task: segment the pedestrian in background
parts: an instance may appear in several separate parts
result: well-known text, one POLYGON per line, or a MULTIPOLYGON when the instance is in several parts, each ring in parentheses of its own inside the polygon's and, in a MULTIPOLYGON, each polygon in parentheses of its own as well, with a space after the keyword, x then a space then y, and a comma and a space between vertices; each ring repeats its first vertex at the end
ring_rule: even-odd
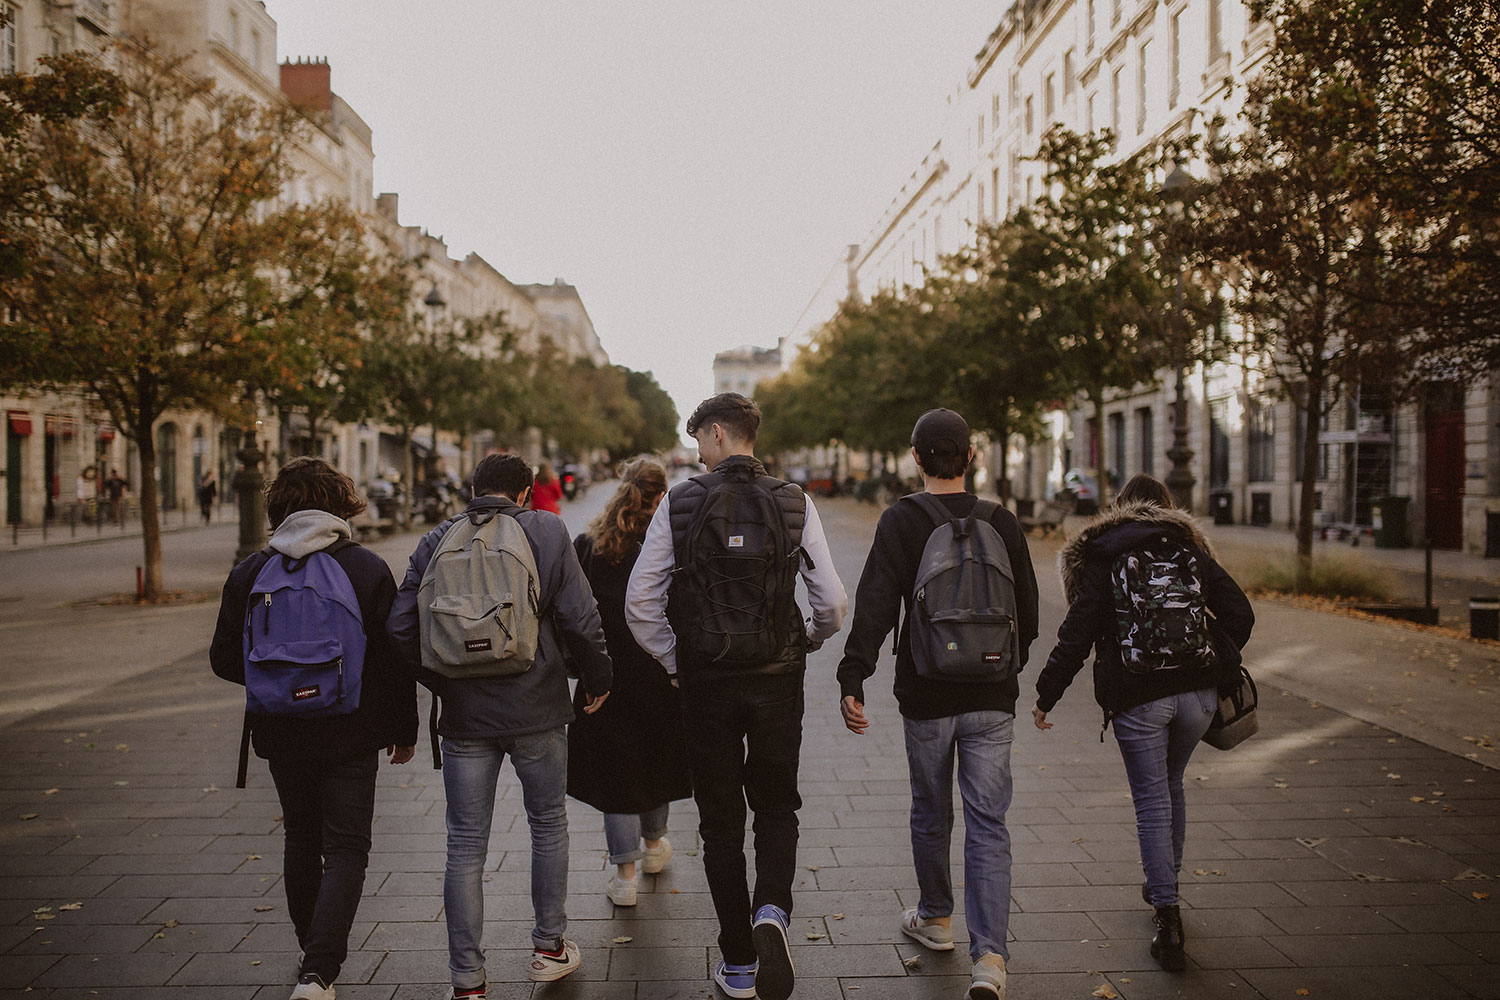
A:
POLYGON ((211 523, 213 508, 218 496, 218 489, 212 472, 205 472, 197 484, 197 498, 205 527, 211 523))
POLYGON ((213 673, 238 684, 246 684, 244 642, 251 589, 269 559, 301 561, 327 549, 347 577, 358 603, 365 639, 358 708, 347 714, 309 716, 246 713, 255 753, 268 761, 281 806, 285 841, 283 871, 288 910, 303 955, 292 1000, 334 1000, 334 983, 347 956, 349 934, 360 900, 369 856, 379 751, 383 748, 393 764, 404 764, 413 756, 418 724, 414 681, 398 660, 384 627, 397 590, 390 569, 382 558, 353 542, 348 519, 365 509, 353 482, 320 459, 300 456, 283 466, 266 492, 267 511, 273 530, 268 549, 249 556, 232 571, 226 583, 210 652, 213 673))
POLYGON ((685 423, 709 472, 672 487, 653 515, 628 585, 625 615, 636 641, 681 682, 684 728, 706 873, 719 922, 721 959, 714 968, 713 981, 730 997, 787 1000, 796 981, 788 941, 801 800, 797 790, 807 654, 837 633, 848 606, 815 505, 797 486, 768 476, 753 452, 762 413, 753 401, 737 393, 723 393, 703 401, 685 423), (753 897, 747 882, 744 846, 747 797, 754 814, 756 878, 753 897), (797 575, 804 581, 813 617, 805 624, 796 602, 797 575))
POLYGON ((561 511, 560 504, 563 497, 562 487, 550 462, 544 460, 539 466, 531 493, 530 504, 533 510, 546 511, 560 515, 561 511))
POLYGON ((117 469, 112 468, 103 485, 108 499, 110 511, 110 517, 113 522, 123 527, 124 519, 124 498, 126 494, 128 485, 125 479, 121 477, 117 469))
POLYGON ((898 631, 893 687, 902 717, 911 788, 910 841, 919 889, 918 906, 907 908, 898 920, 901 932, 931 950, 953 951, 954 894, 949 854, 954 817, 952 791, 955 762, 965 818, 964 887, 971 967, 970 1000, 1004 1000, 1011 877, 1010 837, 1004 821, 1013 794, 1010 762, 1020 670, 1038 630, 1038 589, 1020 524, 1010 510, 965 491, 965 475, 975 456, 967 424, 959 413, 941 408, 925 412, 914 426, 910 443, 925 489, 891 505, 880 517, 856 594, 854 618, 838 673, 843 721, 852 733, 863 735, 870 724, 864 710, 864 683, 873 673, 886 636, 896 627, 904 604, 906 625, 898 631), (978 533, 980 518, 992 528, 1008 565, 996 569, 1010 578, 1010 609, 991 607, 974 621, 980 628, 951 632, 949 649, 973 650, 949 669, 927 670, 928 650, 915 647, 914 634, 934 615, 953 621, 963 613, 956 607, 938 607, 918 581, 945 532, 954 540, 978 533), (998 636, 985 632, 998 623, 998 636))
MULTIPOLYGON (((508 756, 520 782, 531 839, 531 890, 534 918, 528 976, 539 983, 560 979, 580 968, 579 945, 565 937, 569 841, 566 808, 567 724, 574 717, 562 645, 565 641, 578 659, 587 699, 584 712, 598 711, 610 692, 611 668, 596 605, 561 520, 552 514, 524 508, 534 485, 531 467, 519 454, 490 454, 478 463, 472 477, 474 496, 465 509, 425 534, 412 554, 387 625, 405 661, 442 704, 437 729, 446 801, 447 855, 443 882, 453 998, 483 998, 488 989, 483 944, 485 871, 498 779, 508 756), (512 517, 526 538, 536 576, 511 593, 469 595, 484 607, 470 622, 497 621, 503 606, 528 606, 537 639, 532 660, 518 673, 446 677, 427 666, 431 636, 424 636, 419 598, 424 578, 447 534, 466 519, 475 527, 512 517)), ((468 649, 491 647, 489 638, 462 644, 468 649)), ((477 539, 456 555, 481 548, 477 539)))
POLYGON ((1237 685, 1242 651, 1255 622, 1250 603, 1234 580, 1215 561, 1208 543, 1188 514, 1174 508, 1170 493, 1162 482, 1142 473, 1132 478, 1118 494, 1113 507, 1067 542, 1058 558, 1068 610, 1055 646, 1036 683, 1037 701, 1032 713, 1038 730, 1053 728, 1047 717, 1093 650, 1094 691, 1107 728, 1112 722, 1132 794, 1144 876, 1142 899, 1154 908, 1151 953, 1165 969, 1183 970, 1185 937, 1177 892, 1186 831, 1183 772, 1216 711, 1219 690, 1237 685))
POLYGON ((659 662, 637 645, 625 619, 626 589, 649 523, 667 488, 665 468, 652 458, 638 458, 623 465, 618 488, 601 513, 573 543, 597 602, 614 671, 608 706, 594 714, 584 713, 586 695, 581 685, 574 696, 575 717, 568 731, 568 795, 602 811, 610 864, 616 866, 606 882, 606 895, 616 906, 636 905, 640 873, 660 874, 674 851, 666 835, 671 802, 693 794, 683 742, 680 693, 659 662))

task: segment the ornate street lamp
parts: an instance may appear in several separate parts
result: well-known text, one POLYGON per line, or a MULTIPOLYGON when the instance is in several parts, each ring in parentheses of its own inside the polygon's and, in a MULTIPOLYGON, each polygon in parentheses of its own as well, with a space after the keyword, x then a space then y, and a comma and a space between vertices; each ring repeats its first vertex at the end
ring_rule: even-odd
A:
MULTIPOLYGON (((1193 488, 1196 482, 1189 466, 1195 453, 1188 444, 1189 434, 1188 408, 1185 392, 1185 373, 1190 324, 1183 305, 1182 276, 1183 267, 1180 249, 1174 252, 1175 276, 1174 282, 1173 341, 1175 368, 1175 388, 1172 445, 1165 453, 1171 464, 1165 482, 1177 507, 1191 512, 1193 488)), ((1175 164, 1164 180, 1160 192, 1173 219, 1180 220, 1195 190, 1196 180, 1179 164, 1175 164)))

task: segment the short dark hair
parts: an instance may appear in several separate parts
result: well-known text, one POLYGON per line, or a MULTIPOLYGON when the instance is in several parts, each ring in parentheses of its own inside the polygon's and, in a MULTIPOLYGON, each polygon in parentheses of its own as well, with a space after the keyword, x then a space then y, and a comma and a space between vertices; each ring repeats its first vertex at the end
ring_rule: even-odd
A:
POLYGON ((755 443, 761 418, 761 410, 754 401, 739 393, 725 391, 701 402, 686 422, 687 433, 694 437, 701 427, 717 423, 735 439, 751 443, 755 443))
POLYGON ((1175 506, 1169 489, 1159 480, 1148 474, 1142 473, 1134 476, 1124 485, 1115 498, 1115 505, 1120 506, 1128 504, 1150 504, 1171 510, 1175 506))
POLYGON ((529 463, 521 456, 513 452, 488 455, 477 464, 472 477, 472 489, 475 496, 489 496, 501 494, 517 501, 522 492, 533 485, 533 471, 529 463))
POLYGON ((942 451, 931 453, 924 457, 919 453, 917 457, 918 465, 927 476, 936 479, 956 479, 966 472, 973 454, 972 448, 965 448, 963 452, 956 454, 942 451))
POLYGON ((292 460, 282 467, 265 491, 268 516, 273 529, 279 527, 289 514, 304 510, 320 510, 346 519, 363 512, 367 506, 349 477, 339 472, 323 459, 311 456, 302 456, 292 460))

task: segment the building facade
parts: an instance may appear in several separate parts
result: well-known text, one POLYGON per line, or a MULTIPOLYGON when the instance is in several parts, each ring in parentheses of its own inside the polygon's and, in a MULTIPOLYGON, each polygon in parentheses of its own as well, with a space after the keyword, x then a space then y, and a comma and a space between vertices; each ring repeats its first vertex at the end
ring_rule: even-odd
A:
MULTIPOLYGON (((332 89, 332 70, 325 59, 277 60, 277 25, 260 0, 76 0, 0 0, 6 23, 0 27, 0 73, 36 71, 41 57, 83 48, 102 49, 118 35, 149 39, 159 49, 183 55, 187 71, 212 79, 217 87, 265 104, 286 101, 301 110, 310 127, 291 155, 294 171, 280 197, 283 205, 339 200, 363 216, 372 240, 422 264, 415 308, 461 317, 501 312, 528 348, 549 336, 569 358, 585 357, 600 365, 610 363, 576 288, 559 279, 551 285, 516 285, 476 253, 453 260, 441 238, 397 220, 398 195, 373 193, 374 136, 357 112, 332 89)), ((29 525, 91 513, 100 482, 117 468, 136 494, 141 471, 134 446, 118 433, 98 402, 78 393, 32 393, 0 397, 5 418, 0 525, 29 525)), ((212 471, 226 503, 245 431, 205 412, 168 413, 155 429, 159 485, 164 518, 191 510, 199 477, 212 471)), ((260 413, 254 431, 272 466, 294 455, 319 453, 364 486, 392 469, 402 469, 406 443, 390 429, 369 421, 310 428, 302 414, 260 413)), ((430 432, 410 444, 422 456, 435 452, 459 475, 494 441, 476 435, 468 455, 460 453, 457 439, 443 434, 433 443, 430 432)), ((538 435, 519 443, 534 461, 541 455, 538 435)))
MULTIPOLYGON (((1010 6, 967 67, 953 67, 957 80, 935 142, 849 257, 853 277, 831 268, 789 340, 805 344, 852 288, 863 294, 921 284, 942 256, 974 241, 977 224, 1002 218, 1042 194, 1042 165, 1034 160, 1043 133, 1056 122, 1080 133, 1111 128, 1125 156, 1169 138, 1204 131, 1217 114, 1233 120, 1275 37, 1269 24, 1256 20, 1243 0, 1020 0, 1010 6)), ((1408 498, 1406 541, 1418 545, 1425 530, 1436 546, 1500 555, 1500 386, 1494 378, 1467 390, 1435 385, 1422 406, 1394 406, 1371 386, 1350 394, 1324 423, 1319 459, 1318 524, 1356 529, 1372 527, 1387 495, 1408 498)), ((1194 511, 1241 523, 1293 527, 1298 503, 1302 416, 1257 356, 1234 353, 1224 361, 1187 372, 1194 511)), ((1013 492, 1020 498, 1045 498, 1060 489, 1069 470, 1091 471, 1101 463, 1118 483, 1141 471, 1165 477, 1173 432, 1172 379, 1166 371, 1150 391, 1116 394, 1105 408, 1102 427, 1079 405, 1049 416, 1042 440, 1007 442, 1013 492)), ((1240 333, 1232 319, 1226 332, 1232 345, 1240 333)))

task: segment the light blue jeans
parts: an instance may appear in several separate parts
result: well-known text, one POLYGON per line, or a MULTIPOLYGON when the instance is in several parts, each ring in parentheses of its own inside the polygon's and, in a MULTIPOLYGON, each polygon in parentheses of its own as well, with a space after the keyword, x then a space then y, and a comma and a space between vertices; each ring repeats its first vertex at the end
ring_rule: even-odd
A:
POLYGON ((952 789, 955 759, 965 818, 964 867, 965 907, 973 961, 990 952, 1009 959, 1007 943, 1011 879, 1011 845, 1004 819, 1012 797, 1011 754, 1015 716, 998 710, 984 710, 929 720, 903 719, 912 794, 910 822, 913 857, 920 891, 918 914, 922 919, 952 916, 954 903, 950 858, 950 842, 954 819, 952 789))
POLYGON ((1177 885, 1185 840, 1186 820, 1183 774, 1217 707, 1217 692, 1213 687, 1162 698, 1127 710, 1113 717, 1114 732, 1122 755, 1136 813, 1139 845, 1149 898, 1155 907, 1179 904, 1177 885))
POLYGON ((484 914, 483 878, 499 773, 505 757, 509 754, 521 786, 531 837, 531 892, 534 911, 533 944, 539 949, 556 950, 566 929, 565 901, 567 888, 569 843, 565 799, 568 748, 564 726, 545 731, 511 738, 473 739, 442 739, 443 775, 447 804, 447 850, 444 891, 452 983, 456 990, 475 987, 486 982, 482 941, 484 914))
POLYGON ((666 803, 654 809, 640 814, 604 813, 604 827, 610 864, 620 865, 638 861, 643 857, 642 840, 659 840, 667 830, 670 803, 666 803))

